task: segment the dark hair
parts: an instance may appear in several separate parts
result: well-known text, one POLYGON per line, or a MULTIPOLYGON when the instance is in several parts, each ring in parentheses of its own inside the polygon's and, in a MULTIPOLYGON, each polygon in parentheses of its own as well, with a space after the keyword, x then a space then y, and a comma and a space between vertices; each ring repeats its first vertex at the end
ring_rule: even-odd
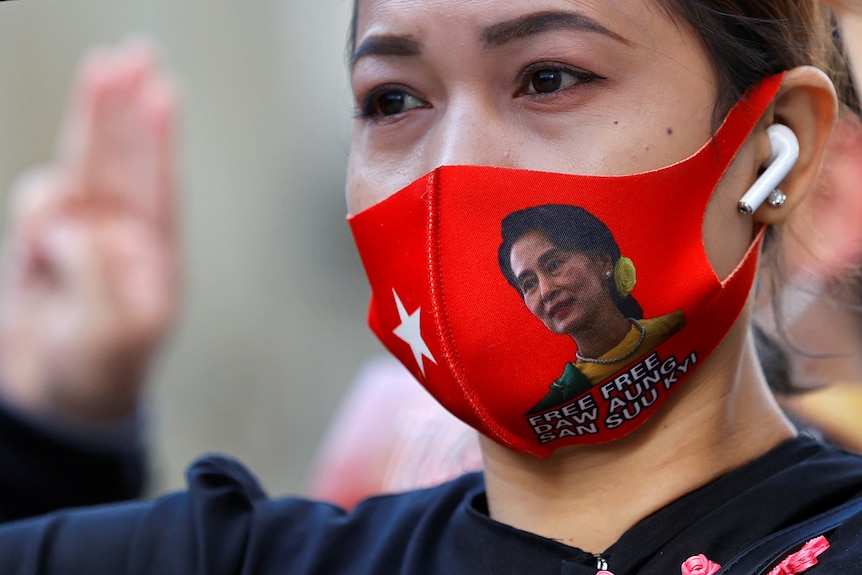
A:
POLYGON ((770 76, 803 65, 813 65, 829 73, 832 78, 842 102, 854 109, 858 109, 858 101, 849 78, 848 68, 842 52, 833 13, 818 0, 656 0, 678 23, 680 19, 699 37, 715 68, 719 83, 714 118, 715 126, 748 89, 770 76))
MULTIPOLYGON (((504 218, 501 225, 502 242, 498 250, 498 263, 503 274, 507 280, 520 294, 521 290, 510 263, 512 247, 524 234, 533 231, 542 232, 556 247, 569 251, 577 251, 596 259, 605 254, 614 265, 621 256, 620 250, 610 231, 603 222, 583 208, 569 205, 557 204, 548 204, 540 206, 527 208, 511 213, 504 218)), ((630 294, 623 298, 617 290, 613 277, 608 279, 610 293, 616 306, 624 316, 636 319, 643 319, 642 308, 630 294)))

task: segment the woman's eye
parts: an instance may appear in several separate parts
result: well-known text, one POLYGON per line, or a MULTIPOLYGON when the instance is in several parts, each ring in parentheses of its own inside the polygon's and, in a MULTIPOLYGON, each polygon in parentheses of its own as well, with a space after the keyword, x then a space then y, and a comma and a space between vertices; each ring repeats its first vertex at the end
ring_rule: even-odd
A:
POLYGON ((563 264, 563 260, 559 259, 551 259, 546 264, 546 269, 548 273, 552 273, 557 271, 563 264))
POLYGON ((425 102, 403 90, 393 89, 385 89, 373 92, 367 97, 360 111, 360 116, 368 118, 383 117, 388 117, 398 115, 414 109, 428 107, 425 102))
POLYGON ((527 294, 533 290, 537 286, 536 282, 534 278, 529 278, 521 281, 520 287, 522 294, 527 294))
POLYGON ((523 94, 532 95, 550 94, 561 91, 576 85, 590 82, 602 78, 587 71, 548 66, 539 64, 528 68, 521 74, 521 83, 523 94))

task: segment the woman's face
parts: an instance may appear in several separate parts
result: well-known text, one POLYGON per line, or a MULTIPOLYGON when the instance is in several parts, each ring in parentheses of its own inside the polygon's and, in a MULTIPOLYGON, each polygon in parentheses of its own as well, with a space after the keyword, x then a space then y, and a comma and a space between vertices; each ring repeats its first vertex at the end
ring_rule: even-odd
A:
MULTIPOLYGON (((440 165, 475 164, 594 175, 623 175, 663 167, 691 155, 710 138, 717 79, 697 37, 651 0, 360 0, 351 77, 357 108, 350 158, 347 190, 349 211, 354 214, 378 202, 440 165)), ((714 196, 707 214, 706 231, 719 230, 705 239, 708 255, 721 278, 731 271, 751 240, 751 225, 735 218, 736 234, 728 234, 727 221, 744 189, 736 177, 723 178, 737 181, 730 193, 714 196), (736 244, 727 238, 739 235, 736 244)), ((757 167, 753 161, 741 172, 744 182, 754 181, 757 167)))
POLYGON ((594 330, 599 328, 595 322, 606 315, 609 310, 617 311, 609 292, 608 280, 611 270, 610 258, 592 258, 582 252, 563 249, 557 246, 541 231, 529 231, 513 243, 510 258, 511 268, 529 310, 553 332, 559 334, 569 334, 575 337, 584 330, 594 330))

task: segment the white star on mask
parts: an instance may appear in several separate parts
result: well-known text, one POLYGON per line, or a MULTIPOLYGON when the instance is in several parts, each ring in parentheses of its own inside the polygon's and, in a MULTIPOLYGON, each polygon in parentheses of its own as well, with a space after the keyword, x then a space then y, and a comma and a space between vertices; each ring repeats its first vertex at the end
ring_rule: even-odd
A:
POLYGON ((422 356, 426 357, 436 364, 436 361, 423 339, 421 335, 420 324, 420 317, 421 307, 418 307, 412 314, 408 314, 397 293, 393 288, 393 292, 400 320, 400 324, 393 330, 394 335, 405 342, 409 345, 416 361, 423 376, 425 376, 422 356))

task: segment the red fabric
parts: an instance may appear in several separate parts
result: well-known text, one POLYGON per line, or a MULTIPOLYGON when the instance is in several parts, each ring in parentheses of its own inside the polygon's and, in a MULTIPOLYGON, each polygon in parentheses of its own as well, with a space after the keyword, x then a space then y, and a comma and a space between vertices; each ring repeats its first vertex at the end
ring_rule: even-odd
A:
POLYGON ((693 371, 679 366, 698 367, 730 329, 743 308, 754 279, 760 235, 736 271, 723 284, 716 278, 703 249, 702 224, 708 201, 719 179, 777 92, 780 76, 766 81, 733 109, 714 139, 688 159, 660 170, 627 176, 585 176, 477 166, 448 166, 439 168, 380 203, 349 219, 372 289, 369 324, 379 338, 448 410, 478 430, 512 449, 543 457, 565 444, 608 442, 632 431, 656 411, 693 371), (554 334, 532 315, 515 289, 507 283, 497 264, 501 220, 513 211, 542 204, 576 204, 596 216, 610 229, 623 255, 633 260, 639 278, 632 294, 642 306, 646 320, 682 309, 687 325, 643 357, 635 357, 624 371, 662 376, 654 385, 655 396, 640 388, 643 405, 624 397, 638 395, 638 388, 619 389, 606 380, 579 397, 541 415, 526 415, 576 354, 573 338, 554 334), (404 324, 418 318, 426 348, 404 342, 404 324), (618 425, 621 406, 610 402, 619 397, 637 416, 618 425), (551 440, 537 431, 547 425, 562 425, 551 440))

